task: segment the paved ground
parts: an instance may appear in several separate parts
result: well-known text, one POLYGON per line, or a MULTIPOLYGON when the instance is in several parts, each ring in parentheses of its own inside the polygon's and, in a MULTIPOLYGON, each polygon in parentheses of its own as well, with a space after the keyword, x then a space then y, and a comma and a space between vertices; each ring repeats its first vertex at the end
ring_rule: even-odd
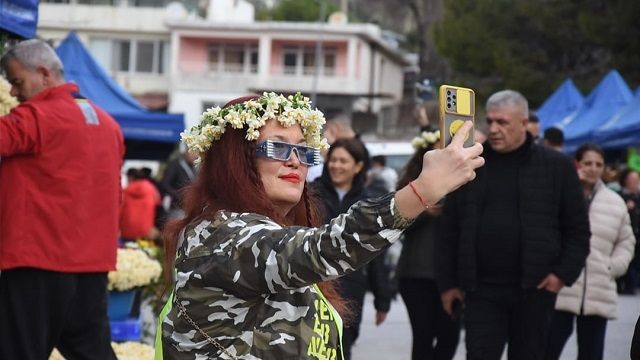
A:
MULTIPOLYGON (((360 338, 353 349, 352 360, 391 359, 397 359, 401 360, 410 359, 411 347, 411 331, 407 314, 404 305, 399 296, 392 305, 390 313, 385 323, 377 328, 374 323, 374 313, 372 296, 367 295, 360 338)), ((618 313, 618 319, 608 323, 604 360, 629 360, 630 343, 636 321, 640 312, 640 295, 634 296, 624 296, 620 297, 618 313)), ((567 344, 561 358, 563 360, 572 360, 576 359, 575 333, 567 344)), ((464 339, 464 332, 461 337, 461 341, 456 354, 455 360, 465 360, 464 339)))

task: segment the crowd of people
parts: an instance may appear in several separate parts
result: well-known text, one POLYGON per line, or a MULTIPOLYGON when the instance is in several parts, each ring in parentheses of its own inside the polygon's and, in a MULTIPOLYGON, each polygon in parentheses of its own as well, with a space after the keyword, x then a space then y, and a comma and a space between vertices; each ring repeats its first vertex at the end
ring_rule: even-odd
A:
MULTIPOLYGON (((509 359, 558 359, 576 323, 579 359, 603 359, 607 321, 616 317, 617 293, 635 294, 640 274, 636 242, 640 227, 640 180, 637 171, 625 168, 613 184, 605 183, 605 152, 595 144, 583 144, 572 158, 562 153, 562 130, 550 128, 540 137, 536 119, 523 95, 514 90, 497 91, 486 100, 486 129, 474 131, 477 142, 469 148, 462 145, 473 124, 467 121, 447 147, 441 148, 439 132, 425 123, 413 144, 416 152, 399 175, 385 165, 384 157, 371 158, 358 134, 341 122, 325 123, 324 115, 299 93, 287 97, 270 93, 239 98, 204 113, 200 123, 183 133, 184 147, 156 181, 148 169, 128 168, 125 188, 121 188, 120 174, 125 148, 122 134, 113 117, 79 94, 78 86, 64 82, 62 64, 50 46, 36 39, 19 43, 2 56, 0 65, 21 105, 0 121, 0 359, 46 359, 55 346, 68 359, 114 359, 107 315, 107 272, 114 269, 117 243, 149 238, 165 245, 165 265, 170 294, 159 317, 155 356, 167 359, 351 359, 351 348, 358 339, 366 291, 374 292, 375 325, 384 323, 397 289, 405 305, 413 334, 412 359, 453 359, 464 327, 467 359, 501 359, 506 346, 509 359), (402 243, 401 256, 391 270, 384 253, 395 243, 402 243)), ((640 352, 640 339, 634 339, 633 353, 640 352)))
POLYGON ((162 239, 160 231, 167 221, 185 216, 180 203, 181 196, 180 191, 194 179, 197 170, 194 164, 196 158, 191 152, 183 150, 174 158, 167 162, 161 177, 157 180, 152 174, 152 170, 148 167, 137 168, 131 167, 126 170, 126 184, 123 189, 123 194, 120 213, 120 243, 139 239, 152 240, 161 243, 162 239))

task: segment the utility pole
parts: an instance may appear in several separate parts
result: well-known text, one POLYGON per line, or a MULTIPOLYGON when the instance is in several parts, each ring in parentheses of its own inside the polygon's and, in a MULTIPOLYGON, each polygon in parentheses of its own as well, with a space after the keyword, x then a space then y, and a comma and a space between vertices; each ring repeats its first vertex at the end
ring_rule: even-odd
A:
POLYGON ((314 105, 317 106, 317 96, 319 77, 320 77, 322 54, 322 43, 324 32, 326 5, 325 0, 319 0, 320 6, 319 12, 318 27, 318 38, 316 42, 315 53, 315 70, 313 78, 311 93, 311 100, 314 105))

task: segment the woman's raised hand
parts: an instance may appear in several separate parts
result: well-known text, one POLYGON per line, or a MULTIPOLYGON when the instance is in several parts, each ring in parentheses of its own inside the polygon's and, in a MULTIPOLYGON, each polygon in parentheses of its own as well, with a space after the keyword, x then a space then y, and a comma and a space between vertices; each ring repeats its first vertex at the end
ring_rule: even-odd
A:
POLYGON ((413 218, 423 211, 426 205, 434 205, 447 194, 474 179, 476 175, 475 170, 484 164, 484 159, 480 156, 483 150, 482 144, 476 143, 470 147, 464 148, 464 142, 474 123, 467 121, 454 136, 451 142, 446 148, 427 152, 424 156, 423 168, 417 179, 412 182, 414 188, 410 185, 398 191, 396 195, 397 206, 403 216, 413 218))
POLYGON ((438 200, 447 194, 451 192, 475 178, 475 170, 484 164, 484 158, 480 157, 483 150, 482 144, 476 143, 470 147, 465 148, 463 145, 468 134, 473 125, 471 121, 467 121, 454 136, 450 144, 445 149, 430 151, 424 154, 423 169, 417 180, 418 184, 427 186, 433 192, 433 196, 438 196, 438 200))

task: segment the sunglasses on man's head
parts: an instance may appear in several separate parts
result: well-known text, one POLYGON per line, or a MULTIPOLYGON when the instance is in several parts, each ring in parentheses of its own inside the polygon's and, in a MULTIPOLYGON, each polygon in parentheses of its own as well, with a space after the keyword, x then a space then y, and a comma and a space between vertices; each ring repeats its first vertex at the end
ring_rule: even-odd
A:
POLYGON ((257 144, 256 151, 256 155, 260 157, 265 157, 276 160, 283 161, 288 161, 291 157, 294 149, 300 162, 306 165, 311 166, 320 164, 320 154, 319 149, 303 145, 290 144, 283 142, 271 140, 266 140, 257 144))

